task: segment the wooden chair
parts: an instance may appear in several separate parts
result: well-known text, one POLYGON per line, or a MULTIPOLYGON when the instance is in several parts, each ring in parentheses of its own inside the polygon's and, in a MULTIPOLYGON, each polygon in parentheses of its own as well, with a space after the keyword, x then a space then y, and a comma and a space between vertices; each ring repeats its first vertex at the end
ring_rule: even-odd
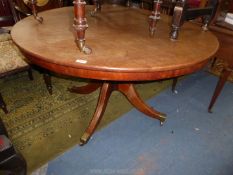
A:
MULTIPOLYGON (((193 20, 198 18, 202 17, 203 26, 202 27, 204 31, 208 30, 209 24, 210 26, 211 19, 213 19, 218 3, 218 0, 209 0, 208 3, 204 0, 201 1, 198 8, 192 8, 193 5, 188 4, 188 1, 186 0, 183 1, 179 0, 176 5, 174 9, 173 17, 172 22, 171 28, 170 39, 174 41, 178 39, 179 33, 179 31, 185 21, 193 20)), ((176 85, 178 81, 178 77, 177 77, 173 79, 172 88, 172 92, 176 92, 176 85)))
MULTIPOLYGON (((37 1, 31 0, 25 0, 27 1, 19 0, 15 0, 15 8, 19 13, 20 14, 19 17, 22 18, 31 15, 33 15, 35 19, 39 21, 41 23, 43 22, 43 18, 39 17, 37 13, 43 11, 51 9, 63 7, 63 6, 68 5, 68 0, 65 1, 61 0, 43 0, 37 3, 37 1)), ((36 68, 43 74, 43 78, 46 85, 46 87, 50 95, 52 95, 52 87, 51 74, 48 70, 41 68, 36 68)))
POLYGON ((179 31, 185 21, 193 20, 198 18, 201 17, 202 17, 203 25, 203 30, 208 30, 208 26, 215 13, 218 1, 216 0, 209 0, 207 5, 206 7, 196 8, 189 8, 188 5, 188 1, 186 0, 178 0, 174 9, 174 13, 173 15, 171 28, 170 37, 171 40, 177 40, 179 35, 179 31))
MULTIPOLYGON (((25 58, 14 44, 9 33, 11 31, 5 28, 0 29, 0 78, 20 72, 24 71, 28 71, 29 78, 32 80, 33 78, 31 69, 29 65, 25 60, 25 58)), ((0 26, 11 25, 19 20, 14 9, 13 2, 10 0, 6 1, 2 0, 0 0, 5 2, 4 3, 2 2, 1 6, 2 5, 1 9, 3 9, 1 19, 4 19, 0 22, 0 26)), ((5 113, 9 113, 7 109, 6 104, 3 99, 1 92, 0 94, 0 107, 5 113)))
POLYGON ((233 71, 233 25, 231 25, 225 22, 223 18, 219 18, 221 14, 222 11, 229 12, 233 13, 233 2, 228 0, 229 4, 227 5, 227 9, 222 9, 222 3, 227 3, 227 1, 219 1, 219 3, 215 16, 212 21, 210 26, 210 30, 216 35, 219 41, 220 45, 219 49, 216 55, 216 58, 219 59, 223 60, 224 63, 222 72, 221 73, 213 95, 210 103, 208 109, 209 112, 211 112, 212 108, 221 92, 223 88, 225 83, 230 75, 233 71))

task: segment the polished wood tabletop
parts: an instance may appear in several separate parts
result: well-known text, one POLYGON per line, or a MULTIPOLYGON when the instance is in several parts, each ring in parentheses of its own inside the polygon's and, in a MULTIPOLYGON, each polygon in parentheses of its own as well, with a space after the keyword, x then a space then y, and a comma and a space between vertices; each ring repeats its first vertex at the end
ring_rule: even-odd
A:
POLYGON ((210 32, 203 32, 200 26, 189 23, 185 23, 178 41, 173 42, 169 39, 170 25, 170 18, 163 15, 158 23, 154 37, 149 37, 148 17, 150 13, 149 11, 124 7, 107 5, 103 5, 102 10, 96 17, 90 17, 91 6, 86 6, 86 14, 88 26, 86 33, 86 43, 92 50, 90 56, 80 52, 75 43, 75 32, 72 26, 73 22, 73 8, 64 8, 47 11, 40 14, 45 20, 42 24, 38 23, 33 17, 29 17, 18 22, 14 27, 12 31, 12 37, 14 41, 25 53, 31 61, 42 66, 59 73, 86 78, 106 80, 128 81, 139 80, 152 80, 171 77, 190 73, 199 69, 214 55, 218 48, 218 42, 215 36, 210 32))
POLYGON ((103 116, 105 110, 111 93, 116 90, 124 94, 131 104, 139 110, 148 116, 157 119, 162 123, 165 121, 166 115, 150 107, 142 100, 134 87, 134 81, 156 80, 166 78, 174 77, 191 73, 203 67, 216 52, 219 46, 217 38, 210 32, 203 32, 199 25, 191 23, 185 23, 178 41, 171 41, 169 36, 171 21, 170 17, 162 15, 156 26, 156 30, 153 37, 149 34, 148 16, 152 13, 146 10, 117 6, 103 5, 101 12, 93 16, 89 15, 94 7, 86 6, 86 15, 88 27, 86 31, 86 45, 92 49, 92 54, 86 54, 80 51, 75 42, 76 32, 73 26, 74 16, 73 8, 69 7, 51 10, 38 14, 45 20, 41 24, 32 17, 27 17, 16 24, 13 28, 11 33, 13 40, 25 55, 32 63, 60 74, 96 80, 82 87, 75 87, 68 89, 72 92, 84 94, 91 93, 100 87, 100 94, 94 115, 81 139, 81 144, 85 144, 94 132, 103 116))

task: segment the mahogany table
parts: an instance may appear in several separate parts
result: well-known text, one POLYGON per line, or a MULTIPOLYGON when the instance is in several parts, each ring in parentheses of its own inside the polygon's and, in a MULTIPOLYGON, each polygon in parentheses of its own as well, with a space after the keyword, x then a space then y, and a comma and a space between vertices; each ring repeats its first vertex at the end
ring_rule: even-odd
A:
POLYGON ((42 24, 37 22, 33 17, 28 17, 17 23, 13 28, 11 33, 13 40, 25 55, 32 63, 60 74, 64 74, 70 76, 85 78, 93 80, 93 82, 83 87, 73 87, 69 91, 85 94, 93 92, 100 87, 101 88, 95 113, 90 123, 81 139, 82 144, 86 143, 95 130, 103 115, 110 96, 112 91, 116 90, 124 94, 129 101, 140 111, 149 116, 157 119, 162 123, 165 119, 165 114, 159 112, 145 104, 136 91, 134 87, 134 82, 138 81, 155 80, 174 77, 191 73, 198 70, 203 67, 216 52, 219 46, 218 41, 214 35, 210 32, 203 32, 200 26, 190 23, 186 23, 183 28, 179 40, 174 42, 169 39, 170 23, 170 18, 167 16, 161 16, 161 20, 158 22, 154 37, 149 37, 148 17, 151 13, 145 10, 128 8, 119 6, 103 5, 101 13, 99 13, 94 17, 90 17, 91 6, 86 6, 86 14, 89 27, 86 32, 86 44, 92 48, 92 53, 88 55, 80 52, 75 42, 75 31, 72 26, 73 20, 73 8, 68 7, 46 11, 40 14, 44 20, 42 24))

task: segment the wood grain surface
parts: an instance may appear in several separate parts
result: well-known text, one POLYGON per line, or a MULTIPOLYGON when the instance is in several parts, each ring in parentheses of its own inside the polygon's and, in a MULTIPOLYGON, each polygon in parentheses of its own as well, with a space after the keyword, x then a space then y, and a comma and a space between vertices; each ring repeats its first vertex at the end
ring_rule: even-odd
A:
POLYGON ((22 20, 15 25, 12 30, 12 39, 16 43, 31 62, 58 73, 85 78, 104 80, 129 81, 153 80, 172 77, 191 73, 203 67, 216 52, 219 46, 217 38, 210 32, 203 32, 200 26, 189 22, 184 25, 180 34, 179 40, 174 42, 169 39, 170 25, 171 20, 169 16, 161 16, 161 20, 158 22, 154 37, 149 37, 149 29, 148 18, 150 11, 140 9, 128 8, 119 6, 103 5, 102 10, 96 17, 90 17, 90 11, 94 8, 91 6, 86 6, 87 22, 89 26, 86 32, 86 45, 92 48, 92 54, 86 55, 79 50, 75 43, 75 33, 72 26, 73 22, 73 7, 68 7, 51 10, 40 13, 44 20, 42 24, 38 23, 33 17, 28 17, 22 20))

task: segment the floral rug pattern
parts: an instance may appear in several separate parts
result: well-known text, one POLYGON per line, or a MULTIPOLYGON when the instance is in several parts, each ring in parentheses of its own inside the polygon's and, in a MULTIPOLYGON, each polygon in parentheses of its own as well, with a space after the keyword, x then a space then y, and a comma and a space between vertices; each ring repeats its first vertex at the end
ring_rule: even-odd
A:
MULTIPOLYGON (((86 84, 84 80, 79 79, 54 76, 52 77, 53 95, 49 95, 47 91, 41 74, 36 71, 33 71, 34 80, 30 81, 26 72, 21 73, 1 79, 0 82, 1 92, 9 110, 9 114, 5 115, 1 109, 0 112, 0 116, 4 122, 9 133, 10 138, 15 146, 23 155, 27 161, 28 167, 28 171, 31 172, 47 162, 75 145, 79 143, 79 139, 84 131, 92 116, 97 102, 99 91, 86 95, 82 95, 70 93, 67 88, 74 85, 79 86, 86 84)), ((116 119, 126 112, 128 112, 132 107, 126 99, 119 92, 114 92, 111 97, 103 118, 100 124, 100 128, 107 125, 107 124, 116 119)), ((147 99, 171 85, 171 81, 163 81, 161 82, 148 82, 144 84, 137 84, 136 87, 143 99, 147 99)))

